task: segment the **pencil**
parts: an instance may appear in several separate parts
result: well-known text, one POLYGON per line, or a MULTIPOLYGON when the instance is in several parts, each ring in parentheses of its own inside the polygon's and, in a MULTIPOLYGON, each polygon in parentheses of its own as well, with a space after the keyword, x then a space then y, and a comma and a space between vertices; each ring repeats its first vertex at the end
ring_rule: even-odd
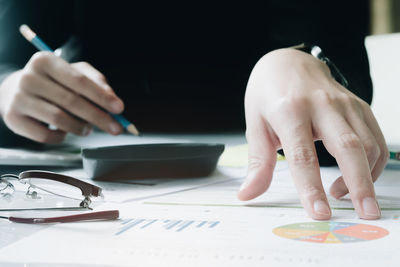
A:
MULTIPOLYGON (((47 44, 38 37, 36 33, 31 30, 28 25, 22 24, 19 29, 20 33, 40 51, 45 51, 54 52, 47 44)), ((139 136, 140 134, 135 125, 130 122, 124 117, 120 115, 109 113, 112 117, 122 125, 125 130, 132 134, 136 136, 139 136)))

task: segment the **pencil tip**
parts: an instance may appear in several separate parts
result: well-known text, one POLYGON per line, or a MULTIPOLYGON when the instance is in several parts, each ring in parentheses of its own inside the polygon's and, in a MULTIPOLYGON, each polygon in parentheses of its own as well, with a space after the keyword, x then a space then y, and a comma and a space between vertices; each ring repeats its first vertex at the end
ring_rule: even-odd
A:
POLYGON ((136 136, 140 136, 140 134, 136 127, 132 124, 130 124, 126 129, 127 131, 136 136))
POLYGON ((31 41, 36 35, 26 24, 22 24, 19 29, 20 33, 29 41, 31 41))

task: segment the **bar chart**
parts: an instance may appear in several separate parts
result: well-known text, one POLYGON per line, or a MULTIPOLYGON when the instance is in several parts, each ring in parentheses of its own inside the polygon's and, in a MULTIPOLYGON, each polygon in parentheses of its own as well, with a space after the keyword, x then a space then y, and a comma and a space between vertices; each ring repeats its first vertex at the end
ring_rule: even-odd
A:
POLYGON ((220 221, 196 220, 171 219, 166 219, 133 218, 129 219, 121 221, 121 226, 115 235, 122 235, 128 231, 135 230, 139 231, 144 230, 151 228, 160 228, 166 231, 181 232, 190 228, 202 230, 207 229, 212 229, 216 227, 220 224, 220 221))

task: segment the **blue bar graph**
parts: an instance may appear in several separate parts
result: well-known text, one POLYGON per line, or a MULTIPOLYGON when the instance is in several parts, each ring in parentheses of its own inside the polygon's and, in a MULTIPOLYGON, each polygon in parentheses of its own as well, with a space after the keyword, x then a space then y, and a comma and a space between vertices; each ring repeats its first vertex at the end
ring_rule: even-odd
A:
POLYGON ((153 220, 149 220, 151 221, 141 227, 142 229, 145 228, 159 220, 155 219, 153 220))
POLYGON ((206 224, 207 222, 208 221, 203 221, 196 226, 199 228, 206 224))
POLYGON ((180 232, 195 222, 193 221, 187 221, 183 223, 184 224, 179 227, 181 228, 178 228, 177 232, 180 232))
POLYGON ((203 231, 207 229, 211 230, 220 224, 220 221, 194 220, 168 219, 159 219, 153 218, 149 219, 139 218, 129 218, 121 221, 121 226, 115 235, 121 235, 125 233, 131 229, 135 229, 135 231, 144 231, 148 229, 160 228, 166 231, 179 233, 184 231, 190 229, 198 231, 203 231))
POLYGON ((124 220, 120 223, 122 224, 123 224, 123 225, 128 223, 132 221, 133 220, 135 219, 126 219, 128 220, 124 220))
POLYGON ((209 222, 210 224, 209 228, 213 228, 220 223, 218 222, 220 221, 217 221, 213 222, 209 222))
POLYGON ((119 235, 130 229, 139 224, 143 222, 144 221, 146 220, 144 219, 136 219, 138 220, 134 220, 133 222, 126 225, 118 232, 117 231, 116 235, 119 235))
POLYGON ((166 229, 169 230, 173 228, 173 227, 177 225, 182 221, 180 220, 176 221, 173 221, 166 226, 166 229))

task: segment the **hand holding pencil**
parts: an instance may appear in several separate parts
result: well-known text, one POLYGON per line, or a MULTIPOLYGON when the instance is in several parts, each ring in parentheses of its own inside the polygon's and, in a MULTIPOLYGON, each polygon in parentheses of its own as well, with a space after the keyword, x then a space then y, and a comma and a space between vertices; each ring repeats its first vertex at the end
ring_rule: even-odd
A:
POLYGON ((102 74, 88 63, 82 62, 71 64, 54 55, 49 47, 44 44, 27 26, 22 26, 20 30, 25 37, 41 50, 47 50, 34 54, 24 68, 13 73, 4 80, 0 88, 0 113, 8 127, 17 134, 42 143, 60 143, 68 132, 84 136, 90 133, 93 125, 113 135, 119 135, 123 130, 123 126, 128 128, 131 124, 118 114, 122 112, 124 108, 122 100, 118 98, 102 74), (54 125, 57 129, 52 131, 47 125, 54 125))

